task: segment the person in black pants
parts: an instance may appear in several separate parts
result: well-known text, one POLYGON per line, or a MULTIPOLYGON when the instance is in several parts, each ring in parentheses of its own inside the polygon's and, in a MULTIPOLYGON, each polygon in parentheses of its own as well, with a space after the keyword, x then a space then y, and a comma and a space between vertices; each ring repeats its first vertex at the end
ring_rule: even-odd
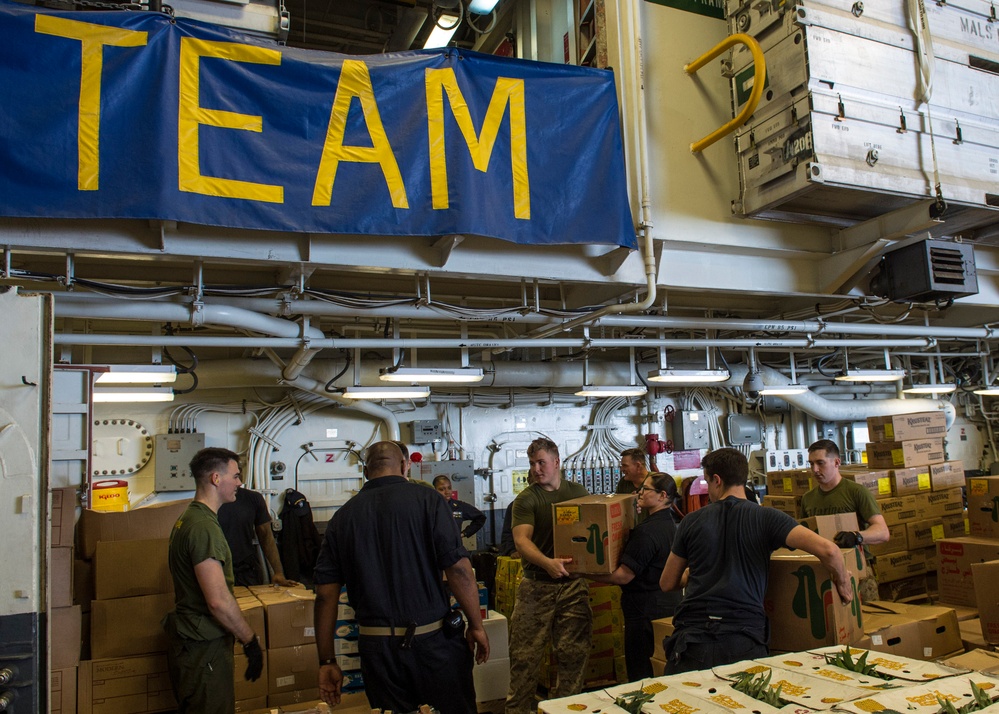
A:
POLYGON ((661 592, 659 580, 671 549, 677 528, 670 510, 677 492, 673 477, 667 474, 648 474, 636 492, 637 506, 646 518, 634 528, 620 558, 620 564, 614 572, 607 575, 586 575, 590 579, 620 585, 622 589, 622 608, 625 619, 625 656, 629 682, 654 677, 650 659, 654 651, 653 620, 672 616, 681 598, 679 592, 661 592))
POLYGON ((451 508, 451 514, 454 518, 454 522, 461 534, 462 539, 476 534, 486 523, 486 516, 477 508, 471 504, 454 498, 454 493, 451 489, 451 479, 442 474, 434 479, 434 487, 451 508), (462 529, 460 525, 466 521, 472 521, 462 529))

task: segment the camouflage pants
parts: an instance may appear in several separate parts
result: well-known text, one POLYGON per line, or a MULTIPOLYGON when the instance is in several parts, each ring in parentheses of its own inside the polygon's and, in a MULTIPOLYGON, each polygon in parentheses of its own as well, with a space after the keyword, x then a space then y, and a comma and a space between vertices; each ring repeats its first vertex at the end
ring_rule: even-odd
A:
POLYGON ((561 582, 540 582, 524 578, 518 589, 516 603, 510 625, 510 687, 506 703, 505 714, 530 714, 534 711, 539 669, 548 641, 552 643, 557 665, 556 684, 549 694, 549 699, 569 696, 581 692, 589 652, 591 648, 592 616, 588 596, 588 584, 584 579, 568 580, 561 582))

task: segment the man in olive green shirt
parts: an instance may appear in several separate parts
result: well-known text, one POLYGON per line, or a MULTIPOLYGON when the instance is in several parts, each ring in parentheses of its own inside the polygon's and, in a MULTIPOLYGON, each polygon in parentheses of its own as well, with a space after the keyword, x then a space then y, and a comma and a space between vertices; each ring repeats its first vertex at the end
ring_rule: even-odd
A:
POLYGON ((168 561, 175 588, 175 610, 164 619, 164 626, 169 636, 168 667, 180 714, 230 714, 235 710, 233 636, 241 641, 249 664, 244 677, 252 682, 261 676, 263 657, 257 637, 245 619, 233 595, 233 575, 230 550, 217 519, 217 512, 221 504, 233 502, 241 485, 238 455, 227 449, 207 448, 199 451, 191 461, 190 470, 196 484, 195 499, 177 521, 170 536, 168 561))

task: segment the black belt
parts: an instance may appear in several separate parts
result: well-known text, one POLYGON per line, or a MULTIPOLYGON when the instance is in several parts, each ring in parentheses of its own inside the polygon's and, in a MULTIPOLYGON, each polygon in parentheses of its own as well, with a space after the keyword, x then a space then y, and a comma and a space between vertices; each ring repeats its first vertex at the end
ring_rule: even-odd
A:
MULTIPOLYGON (((397 636, 401 637, 406 635, 408 630, 408 626, 369 626, 359 625, 358 631, 360 635, 369 636, 397 636)), ((442 619, 428 624, 416 627, 412 630, 411 634, 415 636, 435 632, 441 629, 443 625, 442 619)))

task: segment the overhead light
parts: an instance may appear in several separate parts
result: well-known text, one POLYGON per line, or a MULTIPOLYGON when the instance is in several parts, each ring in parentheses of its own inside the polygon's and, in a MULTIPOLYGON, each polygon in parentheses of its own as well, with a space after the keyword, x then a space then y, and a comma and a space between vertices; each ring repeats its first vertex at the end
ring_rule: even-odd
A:
POLYGON ((992 386, 983 386, 982 388, 974 390, 973 394, 984 396, 999 396, 999 385, 992 386))
POLYGON ((99 373, 95 381, 96 384, 106 385, 113 384, 162 384, 175 382, 177 377, 176 368, 171 365, 108 365, 108 371, 99 373))
POLYGON ((644 396, 647 392, 647 388, 642 385, 602 386, 585 385, 579 391, 575 392, 575 396, 590 397, 631 397, 644 396))
POLYGON ((915 384, 903 389, 903 393, 914 394, 945 394, 954 392, 956 389, 956 385, 951 383, 937 384, 915 384))
POLYGON ((166 387, 150 387, 138 388, 116 387, 104 388, 95 386, 92 396, 93 402, 168 402, 174 401, 174 393, 172 388, 166 387))
POLYGON ((442 14, 437 18, 433 29, 424 45, 424 49, 439 48, 446 47, 451 40, 461 22, 461 17, 457 15, 447 14, 442 14), (440 27, 444 24, 444 28, 440 27))
POLYGON ((483 369, 476 368, 439 368, 400 367, 381 370, 379 380, 389 382, 401 382, 409 384, 416 383, 469 383, 480 382, 484 377, 483 369))
POLYGON ((344 388, 341 394, 344 398, 376 400, 381 399, 421 399, 429 397, 431 388, 414 385, 402 387, 384 386, 383 387, 373 386, 368 387, 362 386, 353 386, 344 388))
POLYGON ((793 383, 782 385, 772 385, 765 386, 758 391, 760 395, 772 396, 793 395, 801 394, 810 391, 806 385, 793 383))
POLYGON ((848 369, 834 378, 838 381, 855 382, 889 382, 902 380, 906 374, 905 370, 897 369, 848 369))
POLYGON ((648 373, 647 380, 662 383, 712 383, 726 381, 730 378, 729 370, 719 369, 705 369, 701 370, 691 369, 666 368, 654 370, 648 373))
POLYGON ((468 7, 469 12, 483 15, 491 13, 495 8, 499 0, 471 0, 468 7))

